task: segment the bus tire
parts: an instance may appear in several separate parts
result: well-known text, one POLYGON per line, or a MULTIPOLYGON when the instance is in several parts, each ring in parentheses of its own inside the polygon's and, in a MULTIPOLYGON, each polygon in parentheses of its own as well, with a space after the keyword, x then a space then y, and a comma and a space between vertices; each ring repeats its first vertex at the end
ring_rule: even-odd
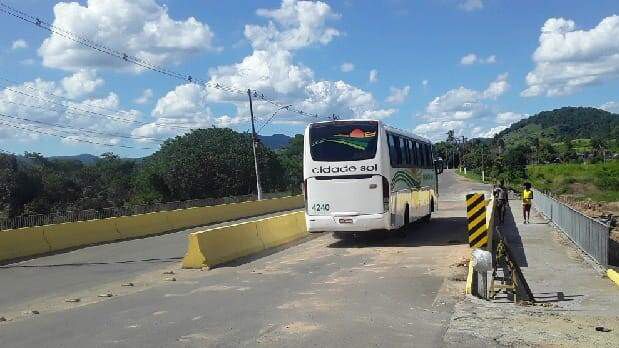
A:
POLYGON ((407 227, 410 223, 410 218, 409 207, 407 204, 405 209, 404 216, 404 222, 403 226, 399 228, 396 232, 396 237, 401 238, 405 238, 407 234, 407 227))
POLYGON ((410 215, 409 211, 410 211, 408 203, 405 208, 404 219, 404 226, 406 226, 410 224, 410 215))
POLYGON ((425 223, 429 223, 431 219, 431 215, 432 215, 430 211, 428 214, 424 216, 420 219, 421 221, 421 222, 425 223))

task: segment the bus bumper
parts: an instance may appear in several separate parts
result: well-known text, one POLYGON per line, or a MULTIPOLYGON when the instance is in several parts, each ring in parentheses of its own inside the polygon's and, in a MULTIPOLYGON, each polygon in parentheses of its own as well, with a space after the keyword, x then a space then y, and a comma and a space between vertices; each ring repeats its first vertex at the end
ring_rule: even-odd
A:
POLYGON ((390 214, 386 212, 387 213, 358 215, 354 216, 321 216, 305 215, 307 228, 309 232, 321 232, 325 231, 330 232, 356 232, 387 229, 390 229, 390 214))

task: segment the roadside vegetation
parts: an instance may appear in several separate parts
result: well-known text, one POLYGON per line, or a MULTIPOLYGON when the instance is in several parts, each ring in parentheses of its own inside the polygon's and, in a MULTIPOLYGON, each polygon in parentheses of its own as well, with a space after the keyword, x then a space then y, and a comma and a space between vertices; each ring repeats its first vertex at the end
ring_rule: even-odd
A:
POLYGON ((467 167, 467 177, 476 180, 481 180, 481 170, 485 172, 487 182, 503 181, 512 188, 519 190, 524 181, 530 181, 536 187, 573 200, 591 200, 597 202, 619 202, 619 115, 592 108, 580 108, 569 107, 550 111, 545 111, 515 123, 491 139, 476 138, 463 141, 455 136, 453 132, 449 132, 445 141, 436 144, 435 149, 438 155, 451 167, 467 167))
MULTIPOLYGON (((226 128, 197 129, 188 134, 167 140, 156 153, 142 159, 124 159, 112 153, 104 153, 94 163, 86 164, 78 160, 56 159, 46 158, 37 153, 26 153, 22 156, 18 156, 0 153, 0 218, 32 214, 45 214, 58 211, 75 211, 174 201, 255 194, 255 176, 250 134, 237 132, 226 128)), ((302 182, 302 157, 303 137, 299 134, 284 148, 274 151, 260 143, 257 150, 264 192, 288 191, 298 193, 302 182)))
POLYGON ((559 195, 568 195, 576 199, 590 199, 594 201, 607 202, 614 202, 619 201, 619 161, 614 160, 606 163, 577 163, 563 164, 531 165, 527 167, 529 179, 537 188, 559 195))

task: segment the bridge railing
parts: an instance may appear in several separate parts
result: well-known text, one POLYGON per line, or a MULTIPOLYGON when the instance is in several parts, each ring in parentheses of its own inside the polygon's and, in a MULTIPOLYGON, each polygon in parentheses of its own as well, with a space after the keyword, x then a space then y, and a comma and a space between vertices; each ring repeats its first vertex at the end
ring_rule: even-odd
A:
POLYGON ((569 206, 539 191, 534 189, 534 193, 533 206, 562 231, 577 245, 586 253, 604 267, 608 267, 609 253, 609 244, 610 226, 602 222, 589 217, 569 206))
MULTIPOLYGON (((26 215, 5 219, 0 219, 0 230, 14 229, 18 228, 39 226, 69 222, 74 222, 125 216, 129 216, 149 213, 153 212, 166 211, 196 207, 201 207, 233 203, 256 200, 258 196, 252 195, 242 195, 240 196, 235 196, 216 198, 211 198, 148 204, 144 205, 135 205, 120 207, 113 207, 98 209, 53 212, 48 214, 38 214, 26 215)), ((272 193, 266 193, 264 198, 278 198, 290 195, 290 192, 276 192, 272 193)))

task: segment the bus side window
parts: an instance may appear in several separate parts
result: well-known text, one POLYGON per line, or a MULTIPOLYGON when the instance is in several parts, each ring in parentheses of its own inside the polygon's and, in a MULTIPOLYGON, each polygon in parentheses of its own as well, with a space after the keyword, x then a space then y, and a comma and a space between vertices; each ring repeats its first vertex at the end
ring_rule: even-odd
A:
POLYGON ((430 144, 428 145, 429 167, 430 169, 434 169, 434 163, 433 148, 432 144, 430 144))
POLYGON ((397 163, 395 145, 395 140, 393 135, 389 133, 387 133, 388 144, 390 161, 392 167, 395 167, 397 163))
POLYGON ((400 138, 400 151, 402 155, 402 163, 404 167, 408 166, 409 162, 410 164, 410 159, 407 145, 408 139, 404 138, 400 138))
POLYGON ((414 155, 412 149, 412 145, 413 141, 410 139, 408 139, 406 145, 407 147, 407 151, 409 155, 409 163, 408 161, 409 167, 413 167, 414 165, 414 155))
POLYGON ((431 155, 430 150, 430 145, 428 144, 424 144, 425 165, 425 168, 429 168, 428 169, 432 167, 431 155))
POLYGON ((415 156, 415 166, 419 168, 422 167, 421 162, 422 164, 421 160, 419 148, 419 143, 416 141, 415 140, 413 148, 415 156))
POLYGON ((394 145, 396 157, 396 158, 395 166, 399 168, 402 162, 402 155, 400 143, 400 138, 397 136, 393 136, 394 140, 394 145))

